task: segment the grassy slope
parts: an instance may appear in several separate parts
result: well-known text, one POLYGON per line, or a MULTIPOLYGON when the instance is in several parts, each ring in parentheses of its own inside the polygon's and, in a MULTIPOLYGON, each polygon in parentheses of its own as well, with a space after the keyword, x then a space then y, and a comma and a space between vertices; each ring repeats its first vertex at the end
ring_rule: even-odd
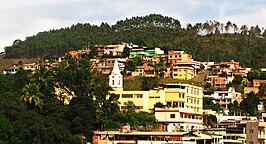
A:
MULTIPOLYGON (((134 78, 130 77, 132 78, 124 78, 124 87, 123 85, 124 90, 141 90, 142 82, 142 81, 141 77, 132 77, 134 78)), ((200 81, 186 80, 179 80, 168 78, 158 78, 158 84, 162 84, 163 83, 167 84, 172 83, 184 83, 200 86, 204 86, 205 82, 204 81, 200 81)))
POLYGON ((18 59, 6 59, 5 60, 4 55, 0 55, 0 73, 5 69, 9 67, 15 65, 13 64, 18 64, 19 60, 22 60, 23 63, 28 63, 37 62, 38 59, 37 58, 33 58, 27 59, 28 58, 18 59))

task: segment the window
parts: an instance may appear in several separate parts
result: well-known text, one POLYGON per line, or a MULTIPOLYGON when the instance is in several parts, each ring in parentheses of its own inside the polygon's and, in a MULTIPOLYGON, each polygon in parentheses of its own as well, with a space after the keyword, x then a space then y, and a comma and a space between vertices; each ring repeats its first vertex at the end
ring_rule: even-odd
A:
POLYGON ((172 105, 172 103, 171 102, 167 102, 166 106, 167 105, 169 107, 173 106, 172 105))
POLYGON ((173 107, 178 107, 178 102, 173 102, 173 107))
POLYGON ((134 94, 135 98, 143 98, 143 94, 135 94, 135 96, 134 94))
POLYGON ((179 108, 180 107, 184 108, 184 102, 180 102, 179 108))
POLYGON ((175 118, 175 114, 170 114, 170 118, 175 118))
POLYGON ((112 85, 114 85, 114 80, 112 80, 112 85))
POLYGON ((122 94, 122 98, 133 98, 133 94, 122 94))
POLYGON ((182 98, 186 97, 185 96, 184 92, 183 94, 182 92, 182 98))

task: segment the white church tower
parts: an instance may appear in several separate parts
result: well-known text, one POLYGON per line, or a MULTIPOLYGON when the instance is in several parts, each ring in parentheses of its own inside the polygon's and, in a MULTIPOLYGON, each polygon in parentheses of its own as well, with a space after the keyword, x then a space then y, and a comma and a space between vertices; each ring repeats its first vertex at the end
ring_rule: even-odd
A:
POLYGON ((123 91, 123 76, 120 72, 120 70, 118 65, 118 61, 116 60, 114 64, 114 66, 112 72, 109 76, 109 86, 115 91, 123 91))

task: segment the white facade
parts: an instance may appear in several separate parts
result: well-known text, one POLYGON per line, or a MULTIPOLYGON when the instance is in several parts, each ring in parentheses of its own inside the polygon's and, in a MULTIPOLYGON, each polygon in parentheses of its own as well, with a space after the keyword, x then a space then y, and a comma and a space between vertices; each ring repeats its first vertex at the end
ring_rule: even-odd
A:
POLYGON ((160 122, 168 123, 168 124, 167 128, 168 132, 182 131, 186 131, 203 129, 203 120, 202 115, 196 114, 190 110, 189 112, 188 109, 184 108, 179 109, 173 108, 162 109, 156 108, 155 111, 155 115, 156 119, 160 122))
POLYGON ((159 48, 155 48, 155 54, 158 55, 163 55, 164 53, 164 51, 159 48))
POLYGON ((228 91, 214 91, 214 93, 210 96, 213 97, 215 99, 215 103, 217 103, 221 105, 226 109, 224 110, 228 110, 228 104, 233 103, 235 101, 239 102, 238 103, 239 105, 242 99, 241 93, 235 92, 234 88, 229 88, 228 91))
POLYGON ((109 85, 113 90, 118 91, 123 91, 123 75, 121 75, 120 70, 118 65, 118 61, 116 59, 111 75, 109 75, 109 85))

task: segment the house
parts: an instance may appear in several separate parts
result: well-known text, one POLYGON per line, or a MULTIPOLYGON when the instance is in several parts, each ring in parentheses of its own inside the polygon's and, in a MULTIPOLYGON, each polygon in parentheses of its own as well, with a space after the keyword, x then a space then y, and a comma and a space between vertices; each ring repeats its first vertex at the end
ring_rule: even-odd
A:
POLYGON ((225 76, 221 76, 215 75, 214 76, 210 75, 208 77, 207 75, 206 81, 212 85, 212 86, 218 88, 216 87, 225 88, 226 86, 229 82, 225 76))
POLYGON ((229 111, 228 106, 229 104, 235 102, 233 101, 237 101, 239 105, 242 100, 242 98, 241 93, 237 92, 235 92, 234 88, 231 87, 227 90, 229 91, 214 91, 214 93, 210 96, 214 98, 215 103, 219 104, 224 108, 226 113, 230 112, 229 111))
POLYGON ((172 51, 168 51, 168 63, 170 63, 174 65, 175 63, 176 65, 176 62, 180 61, 184 62, 193 61, 192 57, 193 56, 186 53, 183 51, 178 51, 170 50, 172 51))
POLYGON ((261 85, 262 84, 266 84, 266 80, 254 79, 253 80, 251 88, 249 85, 249 87, 245 87, 244 89, 244 93, 246 94, 251 92, 258 93, 259 92, 259 88, 261 85))
POLYGON ((28 70, 29 71, 34 72, 40 68, 39 64, 35 63, 26 63, 28 64, 23 64, 22 67, 24 70, 28 70))
POLYGON ((19 66, 14 65, 8 68, 9 69, 4 69, 2 73, 5 74, 14 74, 18 72, 19 68, 19 66))
POLYGON ((129 47, 129 48, 134 46, 136 46, 132 44, 123 43, 121 44, 102 45, 96 45, 95 48, 97 49, 99 57, 100 56, 101 56, 105 54, 115 56, 121 56, 121 55, 123 52, 125 47, 129 47))
POLYGON ((145 63, 141 66, 137 66, 136 70, 131 73, 132 76, 138 76, 153 77, 157 77, 157 73, 154 67, 149 65, 146 63, 145 63))

